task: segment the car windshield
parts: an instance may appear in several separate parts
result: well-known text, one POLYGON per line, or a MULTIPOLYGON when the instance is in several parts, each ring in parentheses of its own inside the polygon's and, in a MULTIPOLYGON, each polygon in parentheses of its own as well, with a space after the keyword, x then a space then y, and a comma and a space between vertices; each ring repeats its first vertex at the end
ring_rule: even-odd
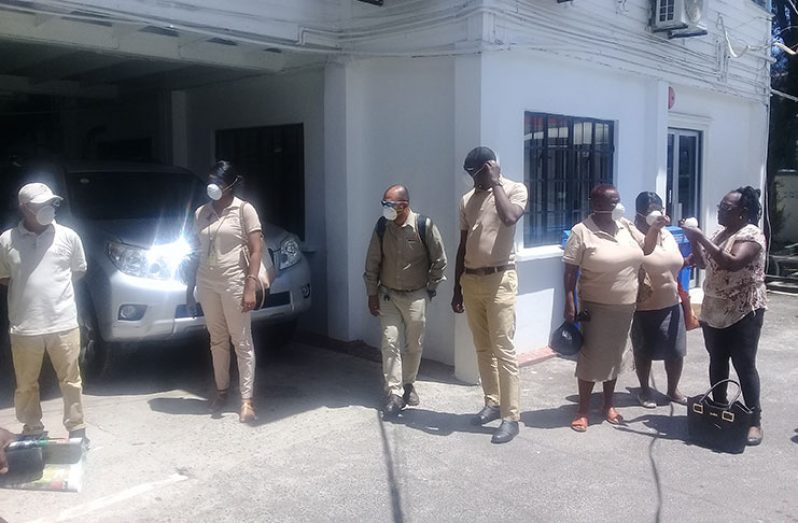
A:
POLYGON ((202 186, 197 178, 188 173, 154 172, 98 172, 82 173, 69 173, 67 180, 71 212, 77 218, 92 220, 110 220, 143 219, 184 216, 201 200, 202 186))

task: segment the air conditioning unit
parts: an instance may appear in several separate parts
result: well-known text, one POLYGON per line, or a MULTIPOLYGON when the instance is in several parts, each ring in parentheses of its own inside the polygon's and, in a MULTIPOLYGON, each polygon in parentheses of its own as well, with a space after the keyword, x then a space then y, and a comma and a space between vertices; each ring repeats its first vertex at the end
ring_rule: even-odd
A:
POLYGON ((706 34, 706 27, 703 22, 705 9, 709 0, 653 0, 654 8, 652 20, 652 28, 654 32, 668 31, 670 37, 682 37, 706 34))

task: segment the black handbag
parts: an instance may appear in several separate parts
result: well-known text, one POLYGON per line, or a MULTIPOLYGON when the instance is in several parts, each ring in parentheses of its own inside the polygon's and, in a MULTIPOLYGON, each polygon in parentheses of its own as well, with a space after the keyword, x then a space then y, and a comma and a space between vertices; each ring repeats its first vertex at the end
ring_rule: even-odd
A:
POLYGON ((747 442, 747 434, 753 419, 753 411, 738 401, 742 391, 738 382, 730 379, 726 379, 716 383, 702 395, 688 398, 687 415, 689 440, 693 443, 700 446, 721 452, 732 453, 743 453, 747 442), (738 392, 734 399, 728 404, 718 403, 708 397, 714 388, 725 382, 734 383, 738 388, 738 392))
POLYGON ((583 336, 577 325, 573 323, 564 322, 551 335, 549 343, 549 347, 559 354, 566 356, 572 356, 579 352, 583 343, 583 336))

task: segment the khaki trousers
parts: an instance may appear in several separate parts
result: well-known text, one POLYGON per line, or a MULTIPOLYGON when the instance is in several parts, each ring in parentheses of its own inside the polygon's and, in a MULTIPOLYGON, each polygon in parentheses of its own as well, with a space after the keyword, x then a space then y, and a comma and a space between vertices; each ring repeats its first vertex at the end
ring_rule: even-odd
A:
POLYGON ((416 380, 421 360, 426 318, 427 292, 425 288, 414 291, 396 291, 380 287, 379 291, 382 333, 381 347, 386 394, 403 395, 403 384, 413 384, 416 380))
POLYGON ((485 404, 491 406, 500 405, 502 420, 518 421, 520 417, 519 407, 520 395, 519 369, 513 340, 515 331, 515 308, 517 289, 517 275, 515 269, 487 275, 479 275, 463 274, 460 279, 465 307, 476 350, 481 381, 485 398, 485 404))
POLYGON ((68 432, 85 428, 82 400, 82 384, 79 366, 80 342, 80 333, 78 328, 58 333, 32 336, 11 335, 10 339, 16 380, 16 388, 14 401, 17 419, 24 424, 23 434, 39 434, 44 430, 40 400, 39 379, 45 350, 51 361, 57 376, 63 399, 63 422, 68 432))
POLYGON ((251 313, 241 311, 244 275, 242 274, 240 283, 222 280, 214 281, 208 278, 202 278, 197 283, 197 294, 204 314, 209 335, 215 382, 217 390, 227 390, 230 385, 230 370, 231 340, 235 350, 239 374, 241 399, 252 399, 255 368, 255 357, 251 326, 251 313))

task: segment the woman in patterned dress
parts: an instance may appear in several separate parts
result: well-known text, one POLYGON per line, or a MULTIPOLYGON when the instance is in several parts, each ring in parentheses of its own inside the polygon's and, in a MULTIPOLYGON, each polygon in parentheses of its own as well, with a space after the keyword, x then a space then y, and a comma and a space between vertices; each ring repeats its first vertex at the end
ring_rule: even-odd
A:
MULTIPOLYGON (((758 191, 750 186, 739 188, 727 194, 718 206, 717 219, 722 228, 709 239, 698 228, 682 227, 692 246, 695 265, 706 269, 701 319, 706 348, 710 357, 709 373, 711 385, 729 378, 729 362, 730 358, 739 378, 746 406, 754 411, 754 417, 748 435, 748 445, 758 445, 762 440, 760 393, 760 381, 756 366, 756 354, 767 303, 765 283, 766 240, 762 231, 757 225, 762 213, 758 191)), ((727 403, 727 388, 724 383, 713 390, 715 402, 727 403)))

